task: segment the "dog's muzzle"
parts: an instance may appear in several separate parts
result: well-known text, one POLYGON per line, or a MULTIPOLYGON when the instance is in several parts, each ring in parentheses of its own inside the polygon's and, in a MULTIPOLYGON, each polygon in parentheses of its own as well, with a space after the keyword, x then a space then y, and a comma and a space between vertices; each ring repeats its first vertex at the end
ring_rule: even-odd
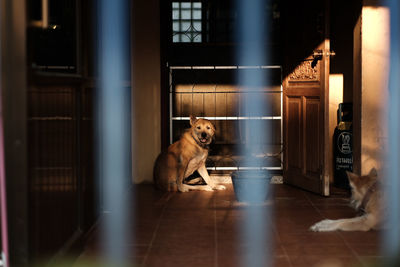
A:
POLYGON ((199 138, 200 142, 202 143, 206 143, 208 141, 207 134, 208 133, 202 132, 201 134, 201 138, 199 138))

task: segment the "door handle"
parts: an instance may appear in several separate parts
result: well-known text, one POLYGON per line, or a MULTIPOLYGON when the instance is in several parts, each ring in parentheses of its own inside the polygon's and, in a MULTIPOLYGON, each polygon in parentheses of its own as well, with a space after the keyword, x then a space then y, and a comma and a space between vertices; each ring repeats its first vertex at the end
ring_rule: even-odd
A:
POLYGON ((323 54, 324 56, 323 50, 317 50, 313 51, 313 58, 318 60, 322 59, 323 54))
POLYGON ((322 50, 315 50, 312 55, 314 59, 321 60, 323 55, 328 56, 334 56, 337 54, 333 51, 328 51, 324 53, 324 51, 322 50))
POLYGON ((324 53, 325 52, 321 49, 317 50, 315 50, 312 55, 313 59, 311 63, 311 67, 314 68, 317 64, 319 60, 322 60, 323 56, 334 56, 337 54, 333 51, 328 51, 324 53))
POLYGON ((335 56, 336 54, 333 50, 331 51, 326 52, 326 56, 335 56))

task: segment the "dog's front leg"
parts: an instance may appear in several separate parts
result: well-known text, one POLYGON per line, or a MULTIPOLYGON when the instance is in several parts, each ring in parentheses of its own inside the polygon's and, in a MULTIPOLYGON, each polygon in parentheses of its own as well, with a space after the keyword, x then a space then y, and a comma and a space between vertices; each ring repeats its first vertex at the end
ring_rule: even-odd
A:
POLYGON ((311 231, 320 232, 325 232, 334 231, 338 230, 339 223, 338 221, 340 220, 334 220, 326 219, 316 223, 312 226, 310 228, 311 231))
POLYGON ((374 222, 372 216, 366 215, 358 217, 345 219, 331 220, 327 219, 319 222, 312 226, 311 226, 310 230, 315 231, 322 232, 339 230, 346 231, 367 231, 374 227, 374 222))
POLYGON ((181 182, 179 183, 177 183, 177 187, 179 192, 188 192, 190 188, 189 187, 188 185, 184 184, 181 182))
POLYGON ((208 185, 213 189, 222 190, 226 189, 224 185, 216 185, 212 182, 207 170, 204 164, 200 166, 198 170, 197 170, 202 177, 206 183, 208 185))
POLYGON ((178 190, 178 191, 183 192, 187 192, 189 191, 189 187, 187 185, 183 184, 184 175, 185 169, 183 168, 178 168, 177 174, 177 178, 176 182, 178 190))

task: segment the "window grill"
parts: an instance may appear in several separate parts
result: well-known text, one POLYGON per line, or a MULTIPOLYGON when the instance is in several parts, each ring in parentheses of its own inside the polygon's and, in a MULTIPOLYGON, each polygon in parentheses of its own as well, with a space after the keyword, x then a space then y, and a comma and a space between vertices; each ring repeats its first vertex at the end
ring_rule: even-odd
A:
POLYGON ((202 42, 202 2, 172 2, 172 17, 173 41, 174 43, 185 42, 193 42, 197 43, 202 42))

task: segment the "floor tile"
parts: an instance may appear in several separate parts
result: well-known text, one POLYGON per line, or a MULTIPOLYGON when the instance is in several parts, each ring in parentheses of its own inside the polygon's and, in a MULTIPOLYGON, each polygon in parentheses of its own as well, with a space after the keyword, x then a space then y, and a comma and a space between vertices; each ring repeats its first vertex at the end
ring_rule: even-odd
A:
MULTIPOLYGON (((128 259, 133 263, 145 266, 239 266, 244 253, 249 244, 246 240, 242 240, 241 230, 244 222, 249 222, 248 212, 249 206, 236 202, 232 185, 228 185, 225 191, 177 193, 164 193, 156 190, 150 185, 138 185, 134 194, 135 204, 133 209, 135 221, 132 225, 134 240, 127 244, 132 252, 128 259)), ((361 264, 380 260, 379 241, 380 231, 360 232, 342 232, 318 233, 310 231, 308 227, 321 220, 327 218, 333 219, 354 217, 356 213, 349 205, 349 196, 347 191, 335 191, 331 197, 323 197, 286 185, 273 185, 273 199, 264 205, 260 205, 257 209, 266 214, 264 220, 266 224, 265 228, 269 233, 267 242, 272 248, 265 248, 265 253, 273 262, 273 266, 292 267, 312 266, 325 267, 330 266, 341 267, 356 266, 361 264)), ((101 253, 100 246, 104 245, 99 237, 99 230, 94 232, 79 260, 83 261, 87 258, 94 258, 101 253)))
POLYGON ((346 232, 338 232, 345 241, 347 243, 351 245, 366 244, 380 244, 380 240, 381 240, 380 236, 380 231, 370 230, 372 231, 365 231, 367 232, 362 231, 346 232))
POLYGON ((354 257, 346 257, 333 255, 326 255, 323 257, 319 256, 307 255, 303 255, 303 256, 295 258, 290 258, 290 261, 293 266, 298 267, 352 267, 361 266, 361 261, 354 257))

